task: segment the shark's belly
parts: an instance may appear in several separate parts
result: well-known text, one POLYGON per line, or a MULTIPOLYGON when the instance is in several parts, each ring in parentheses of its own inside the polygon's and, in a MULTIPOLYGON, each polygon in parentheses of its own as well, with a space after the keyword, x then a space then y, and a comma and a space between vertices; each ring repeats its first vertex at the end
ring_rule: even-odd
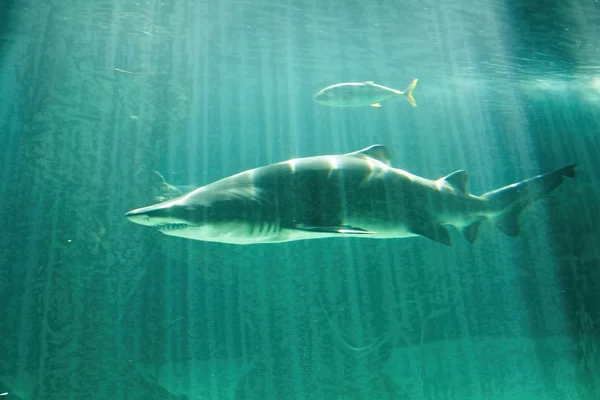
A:
POLYGON ((216 226, 209 225, 161 231, 163 234, 195 240, 243 245, 248 244, 261 244, 316 239, 352 237, 362 239, 381 239, 400 238, 416 236, 403 221, 381 220, 373 218, 366 218, 357 216, 318 225, 314 225, 309 221, 298 220, 293 223, 282 226, 279 219, 271 219, 267 221, 260 221, 246 222, 234 221, 216 226))
MULTIPOLYGON (((358 233, 343 233, 343 227, 340 232, 330 233, 332 232, 321 232, 307 231, 295 229, 290 229, 282 230, 282 234, 277 237, 273 237, 269 242, 279 242, 305 240, 315 239, 336 238, 378 239, 382 239, 403 238, 417 236, 416 234, 404 229, 382 229, 374 230, 358 233)), ((352 227, 350 224, 348 228, 352 227)))

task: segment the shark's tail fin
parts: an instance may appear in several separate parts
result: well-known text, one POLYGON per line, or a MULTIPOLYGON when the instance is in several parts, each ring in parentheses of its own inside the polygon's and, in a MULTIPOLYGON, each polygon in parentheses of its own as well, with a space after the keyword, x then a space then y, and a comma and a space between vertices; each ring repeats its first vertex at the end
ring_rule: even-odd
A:
POLYGON ((402 93, 413 107, 416 107, 417 105, 416 101, 412 94, 418 82, 418 79, 414 79, 409 85, 402 93))
POLYGON ((576 165, 573 164, 549 173, 536 176, 527 180, 513 184, 504 187, 484 194, 482 198, 488 202, 490 209, 497 215, 491 219, 497 228, 503 233, 509 236, 517 236, 519 232, 518 218, 521 212, 529 205, 538 199, 546 195, 552 191, 562 183, 564 177, 573 178, 576 172, 576 165))

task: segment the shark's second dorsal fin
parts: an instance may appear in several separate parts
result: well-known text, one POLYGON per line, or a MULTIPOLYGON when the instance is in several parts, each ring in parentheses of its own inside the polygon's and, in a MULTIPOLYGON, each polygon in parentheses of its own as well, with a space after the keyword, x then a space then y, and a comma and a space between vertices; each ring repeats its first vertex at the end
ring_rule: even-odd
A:
POLYGON ((446 181, 449 185, 458 190, 466 194, 467 193, 468 173, 463 170, 458 170, 440 179, 446 181))
POLYGON ((391 161, 391 155, 389 150, 383 145, 376 144, 368 147, 364 149, 346 154, 347 155, 362 156, 366 156, 380 161, 386 164, 386 165, 390 165, 391 161))

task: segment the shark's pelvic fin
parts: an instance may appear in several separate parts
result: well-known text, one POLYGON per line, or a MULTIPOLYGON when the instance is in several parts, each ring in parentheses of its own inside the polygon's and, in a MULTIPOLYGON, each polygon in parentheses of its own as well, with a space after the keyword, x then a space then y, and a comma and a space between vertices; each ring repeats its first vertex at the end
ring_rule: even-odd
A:
POLYGON ((431 222, 435 220, 427 215, 420 214, 418 215, 414 215, 409 219, 408 224, 410 231, 416 234, 441 243, 452 247, 452 242, 450 234, 447 228, 436 222, 431 222))
POLYGON ((428 223, 426 224, 422 224, 411 227, 411 231, 416 234, 420 235, 448 246, 452 246, 452 241, 448 229, 443 226, 439 224, 434 224, 428 223))

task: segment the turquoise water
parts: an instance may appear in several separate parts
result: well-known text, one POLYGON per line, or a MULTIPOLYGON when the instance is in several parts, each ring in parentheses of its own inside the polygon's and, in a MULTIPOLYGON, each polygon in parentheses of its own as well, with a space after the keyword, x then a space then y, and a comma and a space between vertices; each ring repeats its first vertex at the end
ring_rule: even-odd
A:
POLYGON ((600 3, 591 1, 537 2, 265 1, 44 1, 4 0, 0 5, 0 301, 0 393, 8 392, 7 399, 205 399, 592 400, 600 398, 600 189, 600 3), (154 171, 159 171, 170 184, 200 186, 245 170, 292 158, 356 151, 377 142, 392 150, 394 166, 434 180, 460 168, 469 171, 469 191, 478 194, 577 162, 579 175, 523 212, 520 237, 506 237, 485 222, 474 245, 452 230, 453 248, 422 238, 382 240, 331 239, 248 246, 202 242, 167 236, 124 219, 126 211, 154 203, 159 191, 154 171), (401 90, 417 77, 416 109, 400 98, 384 102, 381 108, 332 108, 313 102, 315 92, 337 82, 370 81, 401 90))

